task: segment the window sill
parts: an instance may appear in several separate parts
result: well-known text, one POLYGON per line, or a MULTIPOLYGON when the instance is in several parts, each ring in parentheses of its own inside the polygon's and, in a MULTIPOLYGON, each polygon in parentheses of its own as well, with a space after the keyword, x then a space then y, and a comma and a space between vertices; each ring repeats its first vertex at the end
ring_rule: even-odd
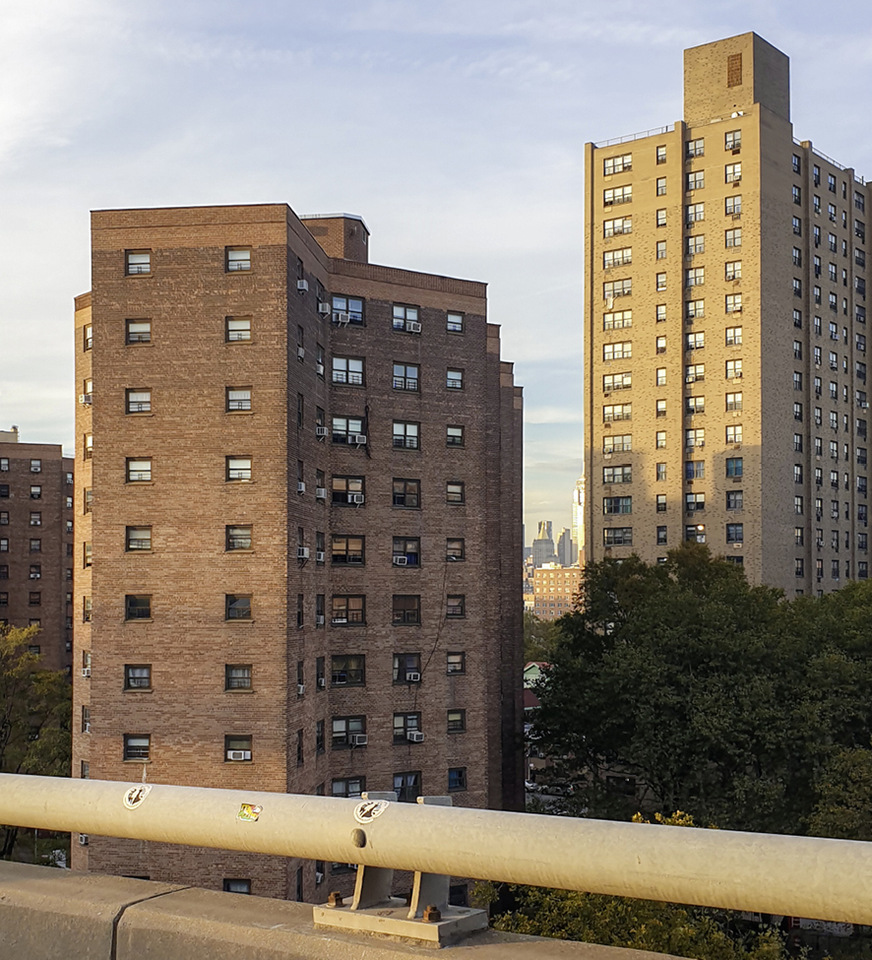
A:
POLYGON ((145 418, 152 417, 156 414, 150 411, 125 411, 126 416, 130 417, 139 418, 145 418))
POLYGON ((251 688, 242 688, 238 689, 225 689, 225 693, 234 695, 247 694, 252 694, 256 691, 251 688))
POLYGON ((154 622, 154 618, 135 618, 129 619, 125 618, 123 622, 126 623, 150 623, 154 622))
POLYGON ((225 555, 244 554, 253 554, 256 552, 254 548, 247 548, 227 549, 227 547, 224 551, 225 555))
POLYGON ((123 694, 150 694, 154 692, 154 689, 150 687, 148 688, 142 688, 127 687, 123 688, 123 694))
POLYGON ((234 416, 245 415, 251 415, 254 411, 250 409, 246 410, 225 410, 225 414, 234 416))
POLYGON ((122 760, 123 763, 136 764, 148 764, 152 762, 151 759, 140 759, 126 758, 122 760))
POLYGON ((238 618, 228 619, 226 618, 224 622, 228 624, 252 624, 255 622, 255 618, 238 618))

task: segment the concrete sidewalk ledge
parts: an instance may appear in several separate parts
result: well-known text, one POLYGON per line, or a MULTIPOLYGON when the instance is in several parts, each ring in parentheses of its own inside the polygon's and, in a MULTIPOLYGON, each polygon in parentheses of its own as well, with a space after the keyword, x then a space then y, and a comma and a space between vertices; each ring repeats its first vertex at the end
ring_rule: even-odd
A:
MULTIPOLYGON (((146 881, 0 862, 0 939, 3 960, 239 960, 400 960, 411 957, 441 955, 432 948, 371 936, 314 928, 312 905, 268 899, 146 881)), ((458 945, 444 948, 447 956, 461 960, 665 960, 664 955, 586 944, 512 935, 490 930, 475 934, 458 945)))

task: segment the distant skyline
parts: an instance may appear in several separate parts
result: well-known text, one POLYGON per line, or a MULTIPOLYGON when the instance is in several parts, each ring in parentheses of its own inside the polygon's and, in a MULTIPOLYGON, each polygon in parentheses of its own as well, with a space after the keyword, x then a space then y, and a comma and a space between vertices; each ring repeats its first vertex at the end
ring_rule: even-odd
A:
POLYGON ((0 430, 19 424, 23 441, 60 443, 74 450, 72 297, 90 288, 88 211, 99 208, 271 202, 287 202, 299 214, 340 210, 360 214, 370 228, 372 261, 488 282, 491 320, 502 325, 503 351, 525 391, 525 520, 528 544, 539 520, 551 520, 556 530, 571 525, 571 496, 582 465, 583 145, 674 121, 682 115, 682 50, 689 46, 753 30, 790 56, 794 133, 863 175, 872 175, 872 130, 861 122, 872 74, 872 28, 860 4, 835 1, 823 9, 808 2, 618 2, 605 6, 568 0, 356 0, 229 3, 224 0, 149 3, 146 10, 108 0, 36 0, 4 10, 4 58, 0 68, 0 204, 0 430), (855 97, 849 116, 831 109, 855 97), (844 72, 819 69, 823 62, 845 64, 844 72))

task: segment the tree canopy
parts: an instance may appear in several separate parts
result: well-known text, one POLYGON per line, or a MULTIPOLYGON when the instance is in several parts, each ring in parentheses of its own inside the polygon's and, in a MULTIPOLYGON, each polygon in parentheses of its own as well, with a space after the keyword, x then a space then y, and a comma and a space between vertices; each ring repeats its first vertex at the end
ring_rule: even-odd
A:
MULTIPOLYGON (((551 667, 537 687, 540 704, 534 732, 561 769, 559 775, 576 783, 575 804, 592 815, 626 819, 640 806, 667 814, 679 808, 726 828, 801 834, 825 821, 810 818, 842 752, 869 748, 872 708, 872 584, 856 582, 829 596, 788 601, 775 589, 749 586, 740 567, 712 557, 703 545, 687 544, 670 553, 665 563, 649 565, 634 557, 588 564, 583 573, 579 609, 558 621, 559 633, 551 648, 551 667), (628 795, 612 788, 614 774, 637 778, 641 792, 628 795)), ((830 808, 841 800, 830 793, 830 808)))

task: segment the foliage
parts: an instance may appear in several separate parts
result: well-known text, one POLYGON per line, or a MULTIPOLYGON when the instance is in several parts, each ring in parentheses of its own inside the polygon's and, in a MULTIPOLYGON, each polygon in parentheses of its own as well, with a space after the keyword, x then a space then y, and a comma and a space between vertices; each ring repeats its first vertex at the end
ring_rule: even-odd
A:
POLYGON ((556 621, 543 620, 529 611, 524 611, 524 662, 549 662, 559 633, 559 628, 556 621))
POLYGON ((819 776, 817 784, 817 800, 809 822, 809 832, 814 835, 865 841, 872 841, 872 749, 858 747, 842 750, 835 754, 819 776))
MULTIPOLYGON (((575 940, 706 960, 781 960, 785 955, 781 938, 776 931, 754 932, 745 929, 728 914, 673 904, 577 892, 518 886, 500 892, 494 885, 478 884, 473 892, 478 905, 492 907, 507 896, 512 902, 512 909, 495 915, 494 926, 502 930, 523 934, 575 940)), ((668 825, 694 827, 691 815, 678 811, 670 816, 655 815, 656 822, 668 825)), ((647 822, 638 814, 632 818, 637 822, 647 822)))
MULTIPOLYGON (((28 645, 32 643, 38 631, 37 627, 19 628, 0 624, 0 772, 35 774, 53 776, 69 776, 71 755, 70 732, 71 692, 68 680, 63 673, 40 669, 39 656, 28 652, 28 645)), ((0 858, 11 856, 17 833, 16 827, 0 828, 0 858)))
POLYGON ((740 567, 712 558, 704 545, 688 544, 670 553, 665 564, 647 565, 637 558, 589 564, 584 570, 579 610, 561 618, 549 670, 536 689, 541 704, 533 732, 558 761, 559 775, 575 783, 576 811, 625 820, 641 801, 649 811, 689 810, 699 819, 717 822, 725 828, 797 833, 805 829, 819 791, 838 751, 866 746, 872 724, 872 583, 854 583, 834 595, 786 602, 775 589, 749 586, 740 567), (637 777, 647 791, 639 799, 610 791, 608 773, 637 777))

